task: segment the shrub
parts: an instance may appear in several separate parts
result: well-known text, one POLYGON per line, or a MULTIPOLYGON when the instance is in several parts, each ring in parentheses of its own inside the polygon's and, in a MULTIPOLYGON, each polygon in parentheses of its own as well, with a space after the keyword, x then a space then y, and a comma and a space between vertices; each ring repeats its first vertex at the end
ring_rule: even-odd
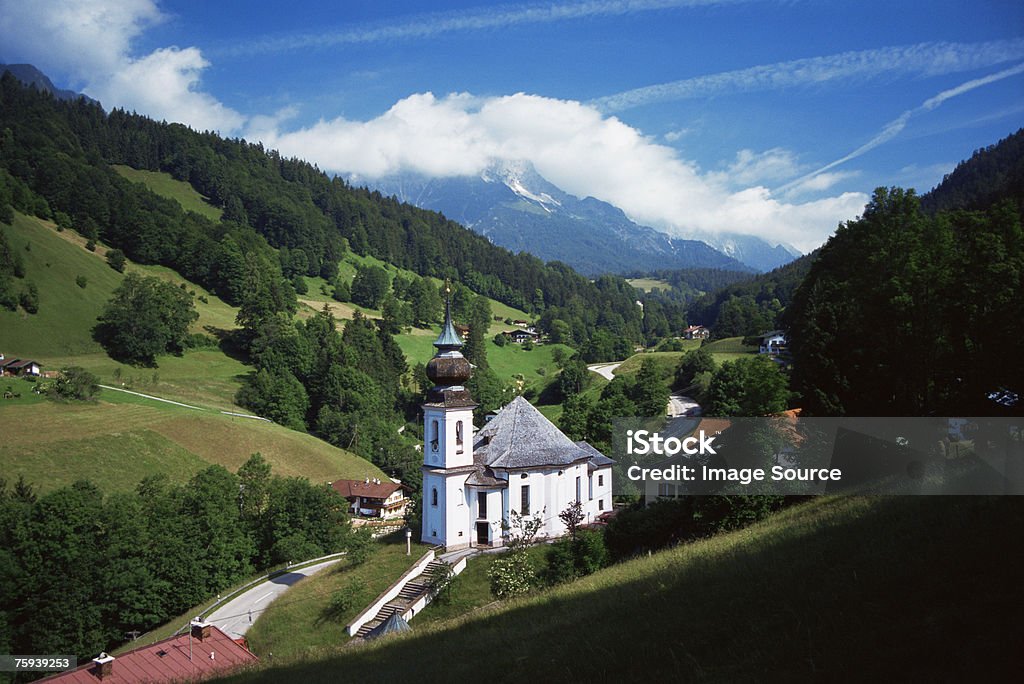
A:
POLYGON ((99 378, 83 368, 75 366, 62 369, 53 386, 53 393, 56 398, 67 400, 89 401, 94 399, 99 390, 99 378))
POLYGON ((106 262, 115 270, 123 273, 124 271, 126 260, 125 254, 119 249, 110 249, 106 255, 106 262))
POLYGON ((487 571, 491 592, 496 598, 501 599, 509 598, 527 593, 536 582, 536 575, 533 567, 527 555, 523 553, 509 552, 493 562, 487 571))
POLYGON ((80 288, 85 289, 87 285, 87 277, 80 275, 76 277, 76 283, 80 288))

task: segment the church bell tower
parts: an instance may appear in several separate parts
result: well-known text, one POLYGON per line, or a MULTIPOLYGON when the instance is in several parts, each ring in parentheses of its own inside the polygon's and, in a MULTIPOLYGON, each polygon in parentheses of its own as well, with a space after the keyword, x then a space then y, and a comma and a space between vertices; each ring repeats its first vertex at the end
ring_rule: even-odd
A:
POLYGON ((463 342, 451 320, 450 289, 445 308, 445 321, 440 335, 434 343, 437 351, 426 367, 427 376, 434 384, 423 407, 424 416, 422 532, 421 538, 424 543, 440 544, 450 549, 470 546, 470 533, 468 508, 470 504, 465 482, 474 468, 473 453, 473 409, 477 406, 465 385, 472 374, 472 366, 461 352, 463 342))

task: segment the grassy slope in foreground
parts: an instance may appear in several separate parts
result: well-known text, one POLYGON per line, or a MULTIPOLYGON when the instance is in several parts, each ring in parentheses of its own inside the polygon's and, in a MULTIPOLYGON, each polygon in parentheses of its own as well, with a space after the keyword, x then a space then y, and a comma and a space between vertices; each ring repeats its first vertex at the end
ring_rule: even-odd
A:
POLYGON ((340 672, 350 681, 449 681, 485 676, 488 681, 521 681, 532 672, 547 680, 590 681, 706 681, 825 680, 913 675, 914 679, 985 679, 1014 665, 1024 631, 1014 610, 1024 598, 1018 574, 1023 554, 1024 506, 1014 498, 910 497, 879 499, 851 498, 814 500, 747 529, 624 563, 569 585, 439 625, 415 628, 413 633, 337 652, 326 660, 268 664, 263 669, 235 676, 232 681, 335 681, 340 672))
POLYGON ((32 404, 5 405, 0 399, 0 424, 18 427, 7 432, 0 444, 0 471, 11 482, 21 475, 43 492, 87 478, 108 492, 132 490, 146 476, 162 473, 179 483, 211 464, 221 464, 234 473, 253 452, 260 452, 272 466, 275 474, 321 482, 342 478, 385 477, 379 469, 367 461, 306 434, 266 422, 227 416, 211 411, 197 411, 106 390, 96 404, 63 404, 46 401, 32 404))

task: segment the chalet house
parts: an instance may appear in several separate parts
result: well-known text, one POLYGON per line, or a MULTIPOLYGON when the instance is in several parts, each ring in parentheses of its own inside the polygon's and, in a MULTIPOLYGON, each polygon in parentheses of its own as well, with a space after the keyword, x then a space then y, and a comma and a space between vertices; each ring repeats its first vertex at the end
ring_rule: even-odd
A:
POLYGON ((470 330, 470 326, 466 325, 459 324, 455 324, 456 330, 464 341, 468 340, 470 330))
POLYGON ((473 546, 488 547, 502 546, 511 532, 505 526, 516 514, 541 520, 538 539, 566 535, 567 528, 558 515, 573 502, 581 502, 585 525, 594 523, 602 513, 612 509, 612 461, 585 442, 573 442, 526 400, 518 396, 473 434, 473 409, 477 406, 465 384, 472 375, 472 365, 461 355, 462 342, 451 323, 450 314, 447 310, 445 326, 434 344, 438 351, 426 366, 427 376, 435 383, 424 406, 422 541, 452 550, 473 546))
POLYGON ((517 330, 507 331, 501 333, 512 342, 518 344, 522 344, 528 341, 533 342, 538 342, 540 338, 540 334, 532 329, 521 329, 517 330))
POLYGON ((403 518, 411 501, 406 495, 407 487, 400 482, 382 480, 375 478, 365 478, 361 480, 337 480, 330 485, 349 501, 351 512, 356 515, 382 519, 403 518))
POLYGON ((688 327, 683 331, 682 336, 685 339, 708 339, 710 335, 710 330, 703 326, 699 325, 693 325, 688 327))
POLYGON ((13 358, 9 359, 0 360, 0 375, 15 376, 32 376, 37 377, 41 375, 42 364, 30 359, 24 359, 13 358))
POLYGON ((780 330, 775 330, 762 335, 759 347, 759 353, 766 354, 777 355, 787 350, 787 341, 784 332, 780 330))
POLYGON ((247 649, 243 639, 235 641, 214 625, 194 619, 189 632, 138 648, 116 657, 102 653, 86 665, 40 680, 52 684, 96 684, 101 681, 105 684, 136 684, 143 681, 149 684, 191 682, 226 676, 232 670, 258 662, 258 657, 247 649))

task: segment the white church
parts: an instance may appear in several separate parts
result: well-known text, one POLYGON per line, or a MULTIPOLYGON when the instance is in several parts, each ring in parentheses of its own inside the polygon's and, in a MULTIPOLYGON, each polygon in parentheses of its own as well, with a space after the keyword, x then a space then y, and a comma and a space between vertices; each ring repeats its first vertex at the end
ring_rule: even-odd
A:
POLYGON ((518 396, 477 432, 473 431, 473 409, 477 406, 464 384, 472 375, 472 366, 459 350, 464 345, 451 320, 450 307, 446 305, 445 324, 434 345, 438 350, 427 366, 427 376, 435 383, 424 405, 424 446, 422 524, 422 541, 453 550, 472 546, 492 547, 504 544, 503 521, 509 522, 513 511, 528 517, 540 517, 542 524, 537 538, 562 536, 567 531, 558 514, 575 501, 581 501, 585 525, 612 508, 612 461, 586 442, 573 442, 526 400, 518 396))

